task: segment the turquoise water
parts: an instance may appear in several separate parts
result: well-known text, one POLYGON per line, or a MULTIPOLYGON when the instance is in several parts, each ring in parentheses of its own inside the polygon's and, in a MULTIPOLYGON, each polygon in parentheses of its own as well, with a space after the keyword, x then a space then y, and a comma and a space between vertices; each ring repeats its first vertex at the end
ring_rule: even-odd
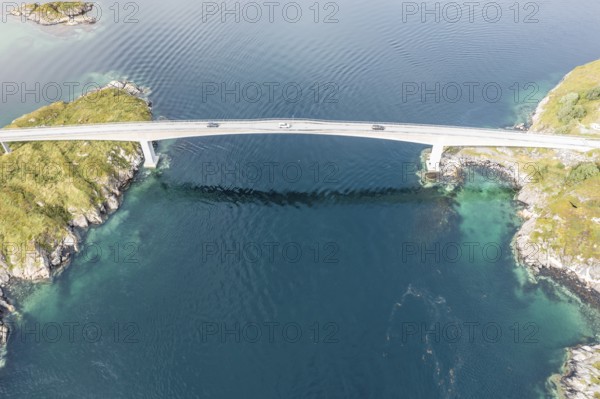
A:
MULTIPOLYGON (((538 398, 548 396, 547 377, 559 370, 566 347, 596 338, 596 314, 549 281, 532 282, 514 261, 509 244, 520 223, 511 190, 480 177, 453 194, 421 187, 411 168, 419 161, 420 145, 332 137, 250 136, 178 140, 158 144, 163 162, 158 171, 142 173, 127 192, 121 209, 102 226, 91 230, 75 262, 51 284, 20 288, 5 367, 0 370, 0 393, 3 398, 266 397, 538 398)), ((0 41, 3 82, 101 83, 125 76, 150 88, 155 116, 173 119, 204 118, 301 117, 412 122, 500 127, 511 124, 535 105, 514 100, 510 85, 538 84, 537 100, 574 66, 597 58, 597 2, 581 1, 579 6, 540 1, 539 23, 464 21, 455 24, 402 21, 402 3, 349 1, 339 4, 338 24, 313 23, 307 4, 303 5, 306 18, 298 22, 221 23, 217 18, 202 22, 200 6, 159 2, 139 3, 138 23, 101 23, 87 31, 51 30, 12 21, 0 27, 14 42, 0 41), (498 102, 411 97, 403 101, 403 83, 498 83, 505 93, 498 102), (288 84, 298 83, 305 93, 298 102, 285 101, 280 94, 253 102, 246 96, 202 96, 207 85, 288 84), (315 101, 313 84, 326 92, 315 101), (325 102, 332 89, 336 102, 325 102)), ((3 101, 0 122, 6 123, 49 99, 12 95, 3 101)), ((501 2, 507 16, 512 2, 501 2)))
MULTIPOLYGON (((419 187, 416 177, 403 182, 397 178, 398 159, 410 159, 419 153, 407 147, 360 140, 349 142, 337 155, 339 183, 317 184, 305 179, 310 188, 285 187, 274 193, 258 186, 251 190, 197 184, 190 170, 193 153, 172 151, 170 167, 142 178, 128 191, 122 208, 104 225, 89 232, 86 249, 54 283, 43 285, 19 302, 20 310, 1 381, 2 397, 351 397, 489 397, 541 397, 547 377, 561 367, 563 348, 594 336, 593 317, 571 297, 550 285, 523 282, 508 245, 518 225, 511 191, 485 181, 474 182, 454 196, 419 187), (377 154, 377 161, 394 167, 376 168, 355 160, 365 154, 377 154), (282 248, 300 245, 301 256, 282 248), (466 243, 477 243, 471 259, 466 243), (462 247, 458 261, 452 249, 462 247)), ((215 158, 240 151, 239 160, 291 162, 309 139, 299 137, 281 151, 277 138, 260 137, 248 144, 262 148, 259 156, 241 148, 246 145, 230 139, 212 139, 208 145, 215 158)), ((339 145, 322 140, 312 156, 316 159, 339 145)))

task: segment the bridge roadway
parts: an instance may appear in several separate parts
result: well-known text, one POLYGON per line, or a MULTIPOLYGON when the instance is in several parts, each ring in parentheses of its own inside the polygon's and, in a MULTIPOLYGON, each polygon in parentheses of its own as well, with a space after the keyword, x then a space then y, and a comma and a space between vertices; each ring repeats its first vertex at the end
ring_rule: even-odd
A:
POLYGON ((428 171, 437 171, 444 146, 473 147, 481 146, 490 147, 535 147, 587 151, 600 148, 600 140, 576 136, 568 136, 537 134, 499 129, 490 129, 428 125, 403 124, 379 122, 352 122, 297 119, 293 120, 271 119, 249 120, 159 121, 79 125, 10 129, 0 129, 0 142, 8 151, 8 142, 79 140, 114 141, 139 141, 145 154, 145 167, 155 167, 159 159, 152 148, 151 141, 193 137, 258 134, 295 134, 368 138, 416 143, 433 146, 432 154, 427 162, 428 171), (372 130, 374 124, 385 126, 385 130, 372 130), (218 123, 219 127, 207 127, 210 122, 218 123), (291 128, 281 128, 280 123, 288 123, 291 128))

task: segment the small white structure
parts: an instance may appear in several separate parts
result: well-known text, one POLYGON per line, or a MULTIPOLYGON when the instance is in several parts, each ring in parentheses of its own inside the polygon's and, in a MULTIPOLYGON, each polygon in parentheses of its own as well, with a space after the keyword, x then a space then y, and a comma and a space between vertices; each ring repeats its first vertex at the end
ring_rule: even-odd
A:
POLYGON ((144 168, 156 168, 159 158, 156 154, 154 150, 152 141, 140 141, 140 144, 143 151, 144 157, 144 168))
POLYGON ((445 147, 441 144, 435 144, 432 148, 429 158, 426 162, 427 172, 440 172, 440 164, 442 155, 445 147))

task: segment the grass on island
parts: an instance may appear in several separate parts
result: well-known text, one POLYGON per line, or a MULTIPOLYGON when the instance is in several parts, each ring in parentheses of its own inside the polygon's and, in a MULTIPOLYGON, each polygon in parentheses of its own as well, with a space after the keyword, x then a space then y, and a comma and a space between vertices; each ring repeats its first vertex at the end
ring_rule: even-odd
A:
POLYGON ((32 3, 22 4, 19 8, 20 13, 24 15, 29 19, 35 20, 41 23, 67 23, 72 17, 84 15, 89 9, 90 11, 91 3, 81 2, 52 2, 43 4, 37 3, 32 3))
POLYGON ((38 14, 49 20, 57 19, 65 17, 65 16, 81 14, 81 11, 85 9, 87 2, 50 2, 48 3, 29 3, 25 4, 25 8, 33 13, 38 14))
POLYGON ((532 235, 532 240, 542 248, 548 246, 563 256, 600 259, 600 164, 593 160, 600 160, 600 150, 588 152, 589 160, 570 168, 565 166, 555 155, 555 150, 535 149, 535 157, 530 149, 504 149, 490 148, 483 151, 466 147, 461 152, 466 155, 483 159, 491 159, 506 167, 518 165, 518 176, 525 179, 537 191, 546 196, 546 208, 534 210, 540 215, 536 223, 536 230, 532 235))
POLYGON ((532 131, 549 131, 561 134, 579 134, 600 135, 600 130, 594 128, 591 124, 600 124, 600 59, 574 69, 548 96, 548 102, 543 106, 543 110, 532 127, 532 131))
MULTIPOLYGON (((535 231, 530 238, 542 248, 548 246, 557 253, 569 258, 592 259, 600 260, 600 150, 587 152, 588 159, 571 166, 566 166, 558 159, 556 151, 551 149, 493 148, 479 149, 473 148, 451 149, 451 151, 473 157, 492 160, 506 167, 519 165, 519 177, 526 176, 531 188, 545 197, 545 208, 534 210, 540 216, 536 222, 535 231)), ((600 124, 600 60, 576 68, 546 97, 547 101, 530 130, 561 134, 600 135, 600 131, 592 128, 600 124)))
MULTIPOLYGON (((66 225, 74 216, 83 214, 103 200, 102 189, 104 183, 119 172, 120 168, 128 168, 128 162, 124 156, 136 153, 139 149, 138 143, 126 142, 68 141, 62 142, 11 143, 12 153, 0 156, 0 240, 2 252, 6 256, 11 244, 33 248, 33 242, 50 251, 66 234, 66 225)), ((111 88, 84 96, 71 103, 57 102, 39 109, 16 120, 7 127, 11 128, 125 121, 151 121, 151 114, 144 100, 131 96, 122 90, 111 88)))
POLYGON ((42 8, 47 7, 51 7, 59 11, 63 12, 67 12, 74 9, 84 8, 85 7, 87 3, 85 2, 48 2, 50 3, 39 4, 39 7, 42 8))

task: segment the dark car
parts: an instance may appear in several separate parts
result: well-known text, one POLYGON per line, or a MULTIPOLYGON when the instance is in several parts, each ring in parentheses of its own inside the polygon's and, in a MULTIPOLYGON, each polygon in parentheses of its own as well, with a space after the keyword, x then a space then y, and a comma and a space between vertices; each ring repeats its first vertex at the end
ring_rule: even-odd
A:
POLYGON ((382 131, 380 130, 385 130, 385 126, 379 125, 372 125, 372 130, 377 130, 382 131))
POLYGON ((209 128, 218 128, 220 126, 219 123, 211 122, 212 123, 208 123, 207 126, 209 128))

